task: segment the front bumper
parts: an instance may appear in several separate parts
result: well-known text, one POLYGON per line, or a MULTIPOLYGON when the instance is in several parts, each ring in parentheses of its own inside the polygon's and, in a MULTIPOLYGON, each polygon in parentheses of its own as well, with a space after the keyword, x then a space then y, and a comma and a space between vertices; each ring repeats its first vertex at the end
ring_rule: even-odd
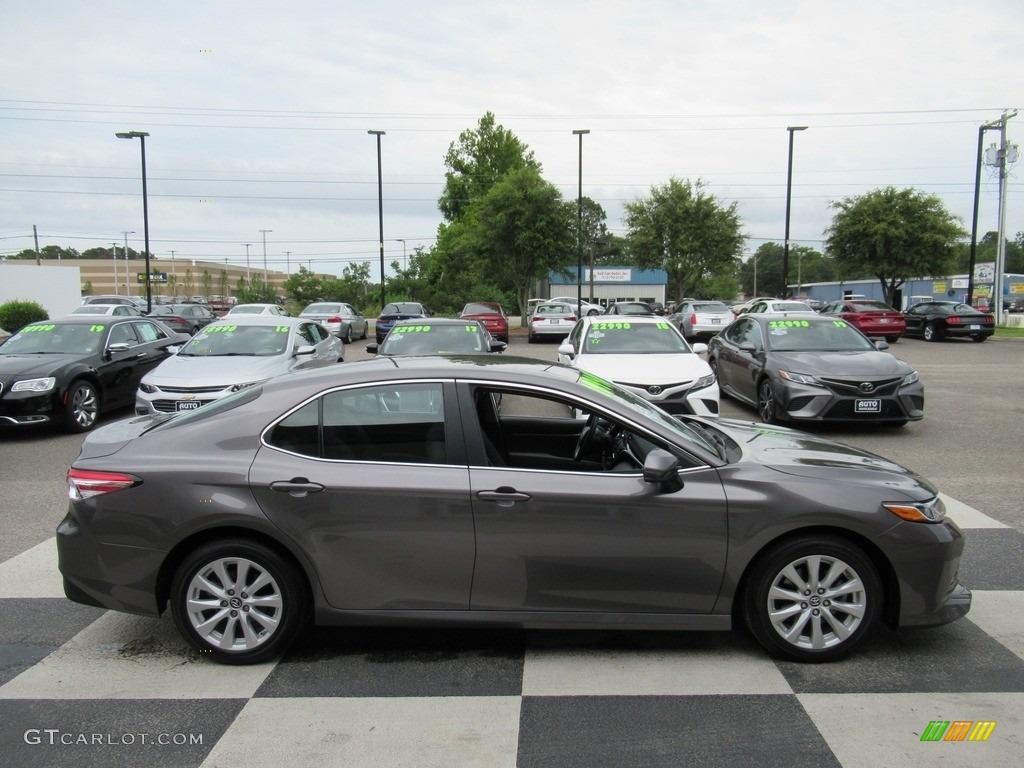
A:
POLYGON ((920 382, 902 386, 893 381, 870 392, 860 392, 853 381, 830 380, 827 385, 815 386, 774 379, 773 383, 778 415, 786 419, 807 421, 866 422, 901 422, 921 420, 924 414, 924 388, 920 382))

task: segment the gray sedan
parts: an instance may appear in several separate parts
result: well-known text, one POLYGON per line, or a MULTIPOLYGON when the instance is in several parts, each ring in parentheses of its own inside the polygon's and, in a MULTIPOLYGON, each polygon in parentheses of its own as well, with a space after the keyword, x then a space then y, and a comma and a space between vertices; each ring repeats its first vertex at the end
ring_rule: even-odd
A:
POLYGON ((144 377, 136 394, 135 409, 138 415, 193 410, 232 393, 290 371, 333 364, 343 359, 344 347, 342 342, 313 321, 266 315, 227 316, 204 327, 174 356, 166 360, 144 377))
POLYGON ((737 421, 672 416, 595 375, 540 361, 481 355, 472 358, 390 357, 278 377, 193 412, 121 420, 92 432, 68 472, 70 507, 56 534, 65 593, 76 602, 154 616, 169 608, 179 630, 201 658, 236 664, 261 662, 280 654, 311 619, 330 625, 439 623, 533 627, 725 630, 742 620, 770 653, 802 662, 842 659, 862 643, 880 620, 894 627, 940 625, 967 614, 972 596, 956 579, 964 539, 929 481, 885 458, 804 433, 737 421))
POLYGON ((326 328, 333 334, 343 340, 346 344, 350 344, 356 339, 366 339, 368 332, 368 321, 362 314, 351 305, 343 302, 316 302, 305 307, 298 317, 316 321, 326 328))

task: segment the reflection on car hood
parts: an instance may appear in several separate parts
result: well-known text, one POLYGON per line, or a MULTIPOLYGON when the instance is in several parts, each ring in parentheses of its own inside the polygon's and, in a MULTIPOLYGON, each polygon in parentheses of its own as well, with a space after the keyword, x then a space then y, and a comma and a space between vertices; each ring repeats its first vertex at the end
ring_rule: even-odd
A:
POLYGON ((833 352, 821 351, 789 352, 773 351, 771 355, 781 369, 806 374, 819 374, 827 376, 873 376, 902 375, 910 372, 912 368, 906 363, 885 352, 878 350, 865 350, 850 352, 833 352))
POLYGON ((76 354, 30 354, 0 354, 0 375, 39 376, 46 376, 66 365, 83 359, 86 355, 76 354))
POLYGON ((713 373, 707 363, 699 355, 684 353, 660 354, 589 354, 585 353, 577 357, 579 369, 588 371, 610 381, 652 384, 666 384, 688 379, 694 379, 713 373))
POLYGON ((750 458, 769 468, 785 474, 818 479, 834 479, 838 489, 840 483, 859 482, 876 486, 883 485, 899 490, 916 499, 926 499, 937 494, 937 489, 927 480, 917 475, 911 470, 881 456, 813 434, 766 424, 727 419, 720 419, 713 422, 740 444, 750 458))
POLYGON ((271 377, 288 371, 291 357, 280 354, 266 357, 245 355, 231 356, 215 356, 195 357, 179 355, 166 360, 150 373, 144 377, 144 381, 158 386, 183 386, 198 387, 242 383, 271 377))

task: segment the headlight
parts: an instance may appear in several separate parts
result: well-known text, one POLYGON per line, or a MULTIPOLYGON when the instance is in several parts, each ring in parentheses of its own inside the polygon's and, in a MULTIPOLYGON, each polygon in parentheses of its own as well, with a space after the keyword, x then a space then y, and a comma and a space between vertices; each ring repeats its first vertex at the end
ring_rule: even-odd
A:
POLYGON ((158 387, 143 381, 140 385, 140 389, 143 393, 150 394, 154 394, 159 391, 158 387))
POLYGON ((56 385, 56 380, 53 376, 44 378, 16 381, 11 388, 11 392, 26 392, 45 393, 54 389, 56 385))
POLYGON ((801 384, 815 386, 821 386, 814 377, 786 371, 779 371, 779 376, 786 380, 801 384))
POLYGON ((708 374, 697 380, 691 388, 691 391, 707 387, 715 383, 716 379, 714 374, 708 374))
POLYGON ((912 372, 903 377, 902 385, 907 385, 915 383, 919 380, 919 376, 916 370, 912 372))
POLYGON ((933 523, 942 521, 945 516, 945 505, 938 496, 927 502, 886 502, 881 505, 891 512, 904 520, 912 522, 933 523))

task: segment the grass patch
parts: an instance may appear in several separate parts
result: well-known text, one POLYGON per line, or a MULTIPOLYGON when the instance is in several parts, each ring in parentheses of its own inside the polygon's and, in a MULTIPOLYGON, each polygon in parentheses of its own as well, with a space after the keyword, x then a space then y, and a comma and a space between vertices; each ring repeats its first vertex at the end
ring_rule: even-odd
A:
POLYGON ((997 326, 993 338, 1002 339, 1024 339, 1024 327, 1001 327, 997 326))

